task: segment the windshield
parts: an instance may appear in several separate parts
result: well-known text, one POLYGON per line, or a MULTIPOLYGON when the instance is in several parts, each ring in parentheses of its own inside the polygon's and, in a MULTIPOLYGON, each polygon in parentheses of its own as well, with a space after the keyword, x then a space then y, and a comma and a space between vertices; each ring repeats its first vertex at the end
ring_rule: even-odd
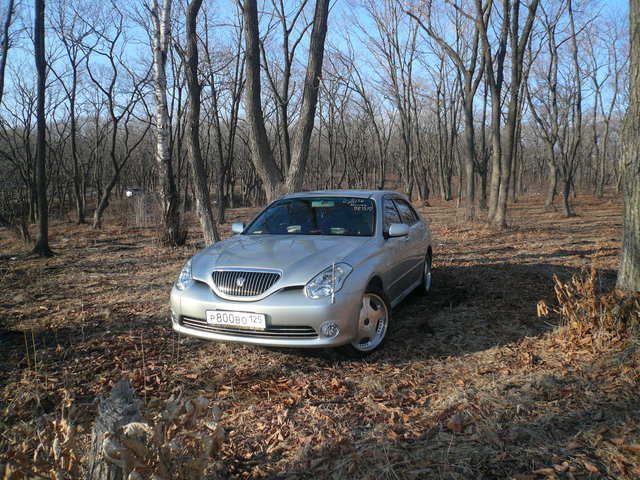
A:
POLYGON ((375 229, 375 206, 374 201, 368 198, 344 197, 305 197, 278 200, 271 205, 256 218, 243 233, 250 235, 269 234, 329 235, 348 236, 373 236, 375 229))

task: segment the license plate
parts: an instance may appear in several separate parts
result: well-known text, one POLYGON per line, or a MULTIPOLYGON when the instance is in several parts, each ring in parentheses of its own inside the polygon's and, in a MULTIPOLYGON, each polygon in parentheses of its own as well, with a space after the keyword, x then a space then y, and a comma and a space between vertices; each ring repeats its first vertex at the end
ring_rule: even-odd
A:
POLYGON ((211 325, 222 326, 241 329, 264 330, 266 327, 266 322, 265 315, 252 313, 231 311, 206 311, 206 315, 207 323, 211 325))

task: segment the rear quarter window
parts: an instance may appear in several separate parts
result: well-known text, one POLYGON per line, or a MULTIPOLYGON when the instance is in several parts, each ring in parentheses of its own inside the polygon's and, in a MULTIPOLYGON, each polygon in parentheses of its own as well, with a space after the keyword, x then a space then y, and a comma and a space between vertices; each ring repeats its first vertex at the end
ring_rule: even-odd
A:
POLYGON ((402 222, 409 225, 413 225, 419 221, 419 217, 411 205, 407 204, 409 203, 404 200, 400 199, 394 199, 394 202, 400 214, 402 222))

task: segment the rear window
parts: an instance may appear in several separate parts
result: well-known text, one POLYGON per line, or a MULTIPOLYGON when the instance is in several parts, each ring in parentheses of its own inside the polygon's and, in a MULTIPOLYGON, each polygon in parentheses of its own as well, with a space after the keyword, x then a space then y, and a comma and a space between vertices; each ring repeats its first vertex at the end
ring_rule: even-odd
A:
POLYGON ((267 234, 298 235, 374 236, 375 231, 375 223, 376 213, 374 201, 368 198, 348 197, 301 197, 284 199, 276 201, 258 216, 248 227, 244 234, 251 235, 267 234))

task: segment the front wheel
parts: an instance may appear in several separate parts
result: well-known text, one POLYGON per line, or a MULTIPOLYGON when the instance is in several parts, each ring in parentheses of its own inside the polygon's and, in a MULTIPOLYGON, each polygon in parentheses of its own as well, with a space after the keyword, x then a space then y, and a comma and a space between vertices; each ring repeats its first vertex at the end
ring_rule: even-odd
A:
POLYGON ((345 349, 346 353, 352 356, 362 357, 367 355, 380 347, 385 340, 391 316, 391 307, 384 293, 377 289, 368 289, 363 295, 361 301, 361 307, 358 313, 356 338, 345 349))

